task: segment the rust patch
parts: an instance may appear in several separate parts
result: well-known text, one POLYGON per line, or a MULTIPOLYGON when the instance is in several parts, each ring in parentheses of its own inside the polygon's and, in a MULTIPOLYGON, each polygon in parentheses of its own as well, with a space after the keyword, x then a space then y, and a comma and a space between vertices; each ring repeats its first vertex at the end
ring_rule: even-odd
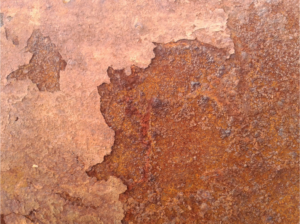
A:
MULTIPOLYGON (((51 43, 50 37, 43 37, 42 33, 38 30, 34 30, 31 36, 28 40, 26 50, 33 54, 29 64, 24 65, 19 67, 19 69, 9 74, 7 78, 8 80, 14 78, 18 80, 22 80, 28 78, 34 83, 35 83, 40 91, 47 91, 52 92, 59 91, 60 89, 59 81, 60 77, 60 71, 65 69, 66 63, 62 58, 60 54, 57 50, 55 44, 51 43)), ((12 36, 11 38, 14 45, 19 45, 18 36, 12 36)), ((11 36, 9 30, 6 29, 6 37, 11 36)))
MULTIPOLYGON (((128 186, 128 190, 120 197, 125 206, 126 215, 123 221, 126 223, 131 221, 139 223, 162 223, 172 221, 178 223, 211 220, 218 214, 215 203, 220 204, 220 209, 225 209, 218 197, 221 193, 232 184, 230 178, 235 172, 229 153, 235 128, 241 125, 241 119, 234 118, 239 114, 237 90, 239 78, 234 61, 226 61, 225 51, 197 41, 189 41, 183 40, 175 43, 158 44, 154 51, 156 56, 148 68, 142 69, 133 66, 131 75, 127 76, 123 70, 108 69, 108 74, 111 80, 111 84, 102 84, 98 89, 101 99, 101 111, 108 125, 116 131, 115 141, 111 155, 105 157, 104 162, 94 167, 87 173, 91 176, 106 180, 112 175, 120 178, 128 186), (227 82, 222 82, 221 77, 226 78, 227 82), (231 93, 224 95, 224 91, 231 93), (228 166, 219 166, 224 163, 228 166)), ((245 181, 243 176, 238 176, 235 181, 240 182, 245 181)))
MULTIPOLYGON (((299 146, 298 142, 299 92, 299 23, 299 14, 293 9, 298 3, 290 4, 292 8, 286 8, 285 3, 291 1, 269 1, 278 3, 278 7, 267 4, 259 6, 264 1, 258 1, 248 10, 236 9, 241 12, 228 20, 237 53, 229 60, 224 60, 222 50, 193 41, 184 41, 156 46, 156 57, 147 69, 132 68, 132 75, 126 76, 123 71, 108 69, 112 82, 99 87, 102 104, 101 110, 108 124, 116 133, 116 139, 111 156, 106 157, 104 163, 96 166, 88 173, 102 181, 113 175, 119 177, 128 185, 128 191, 120 197, 126 213, 123 223, 299 223, 299 146)), ((13 158, 12 165, 24 169, 21 177, 11 169, 3 173, 13 173, 8 183, 10 196, 5 203, 19 215, 30 209, 29 218, 38 222, 57 222, 100 223, 99 217, 104 217, 105 223, 112 223, 122 218, 115 199, 119 192, 123 192, 122 186, 112 188, 113 184, 102 182, 98 188, 94 182, 89 183, 85 176, 81 175, 79 166, 68 150, 73 147, 73 132, 69 133, 63 126, 78 130, 86 126, 77 126, 77 112, 59 110, 59 117, 73 119, 58 119, 54 123, 52 117, 44 116, 52 106, 41 108, 34 104, 35 98, 28 102, 29 108, 15 104, 15 95, 8 93, 9 98, 6 105, 11 112, 4 112, 9 118, 21 117, 17 124, 23 124, 15 129, 9 119, 4 129, 8 140, 5 158, 13 158), (45 166, 37 174, 28 168, 35 159, 45 166), (98 210, 81 208, 81 199, 89 204, 97 204, 98 210), (79 219, 89 214, 89 222, 79 219), (67 192, 62 196, 58 197, 54 192, 67 192), (57 142, 55 137, 67 135, 57 142), (106 189, 114 189, 110 195, 106 189), (31 146, 24 150, 23 144, 31 146), (38 213, 31 209, 39 207, 38 213), (18 209, 15 198, 19 203, 18 209)), ((75 31, 73 40, 88 38, 87 43, 97 44, 98 35, 90 35, 90 32, 81 32, 80 39, 75 31)), ((68 97, 58 99, 57 109, 78 108, 79 103, 64 103, 68 97)), ((61 29, 66 26, 66 34, 71 27, 75 20, 60 19, 61 29)), ((109 39, 125 30, 118 27, 109 34, 105 33, 109 39)), ((97 29, 89 19, 90 26, 80 26, 80 31, 85 27, 91 27, 92 34, 97 29)), ((113 51, 108 44, 100 49, 108 48, 108 52, 113 51)), ((127 52, 134 44, 120 51, 127 52)), ((87 3, 87 13, 93 13, 87 3)), ((80 53, 87 45, 81 45, 80 53)), ((91 111, 91 106, 85 106, 87 110, 91 111)), ((81 148, 76 146, 75 154, 81 148)), ((13 220, 6 215, 5 220, 13 220)), ((83 97, 80 101, 89 102, 83 97)), ((48 100, 42 97, 43 103, 48 100)), ((79 138, 78 142, 85 142, 79 138)), ((5 214, 10 214, 6 209, 5 214)))
POLYGON ((173 43, 156 45, 155 56, 148 68, 144 69, 133 66, 131 74, 127 76, 123 70, 108 69, 108 75, 112 83, 99 85, 98 90, 101 97, 101 111, 107 123, 115 132, 115 141, 111 154, 105 157, 104 162, 93 167, 87 174, 106 181, 110 175, 119 178, 128 186, 128 190, 120 196, 126 213, 122 223, 297 223, 299 215, 299 204, 298 128, 294 125, 298 123, 299 83, 294 81, 298 70, 299 53, 295 36, 295 30, 286 31, 287 27, 299 27, 296 15, 279 14, 280 6, 268 11, 267 21, 260 11, 251 6, 248 12, 249 23, 242 24, 231 19, 229 23, 236 46, 236 54, 227 60, 223 50, 201 42, 184 40, 173 43), (285 25, 275 23, 285 17, 289 19, 285 25))
POLYGON ((4 219, 4 214, 1 214, 1 222, 0 223, 2 224, 6 224, 5 220, 4 219))

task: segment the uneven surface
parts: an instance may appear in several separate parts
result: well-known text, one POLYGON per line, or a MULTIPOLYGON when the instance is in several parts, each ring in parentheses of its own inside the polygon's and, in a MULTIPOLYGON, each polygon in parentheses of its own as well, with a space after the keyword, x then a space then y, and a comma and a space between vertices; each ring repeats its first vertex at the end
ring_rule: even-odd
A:
POLYGON ((121 181, 112 177, 106 182, 98 182, 93 178, 89 178, 84 171, 88 168, 88 164, 95 164, 102 159, 101 154, 96 152, 109 148, 110 130, 100 129, 96 126, 102 124, 86 116, 84 122, 82 117, 75 117, 71 102, 67 102, 66 97, 59 92, 52 93, 54 97, 47 92, 40 92, 35 85, 28 80, 12 82, 2 89, 2 95, 7 101, 2 103, 2 114, 7 116, 3 122, 1 154, 2 158, 10 158, 1 160, 1 213, 5 215, 5 223, 21 223, 20 219, 31 220, 35 223, 65 223, 76 221, 80 223, 110 223, 122 219, 123 215, 122 205, 118 200, 119 194, 127 190, 121 181))
POLYGON ((11 73, 7 78, 10 79, 14 78, 18 80, 23 80, 29 78, 32 82, 37 84, 37 86, 40 91, 44 91, 44 90, 52 92, 60 90, 59 83, 60 74, 60 70, 64 70, 66 66, 66 62, 62 59, 61 55, 57 52, 55 44, 51 43, 50 37, 43 37, 40 30, 34 30, 31 36, 27 42, 26 50, 33 54, 29 64, 21 66, 19 69, 11 73))
POLYGON ((114 131, 109 128, 101 115, 97 86, 108 80, 106 72, 109 65, 118 68, 129 68, 133 63, 146 68, 153 56, 153 42, 167 42, 184 38, 197 39, 225 49, 228 57, 233 51, 233 43, 226 24, 228 16, 216 1, 207 5, 206 1, 198 2, 122 1, 56 1, 20 0, 16 1, 4 0, 1 4, 0 20, 1 32, 1 185, 1 219, 7 223, 35 222, 40 223, 66 223, 70 222, 89 223, 120 223, 124 216, 122 205, 118 200, 118 195, 126 190, 126 186, 119 180, 112 178, 108 182, 98 181, 88 177, 85 171, 94 165, 103 161, 104 155, 110 153, 114 138, 114 131), (65 70, 58 75, 59 62, 47 60, 56 56, 68 62, 65 70), (48 40, 48 43, 27 41, 33 38, 48 40), (37 63, 29 63, 33 55, 39 55, 37 63), (41 45, 36 52, 28 52, 27 46, 31 48, 41 45), (43 47, 47 47, 50 41, 47 37, 51 38, 51 47, 43 51, 43 47), (24 76, 27 66, 33 69, 24 76), (13 71, 14 77, 7 78, 13 71), (53 88, 49 92, 48 84, 53 88))
POLYGON ((178 223, 299 223, 299 145, 298 141, 299 85, 299 3, 293 0, 239 1, 230 0, 218 1, 67 1, 2 1, 0 18, 1 34, 1 223, 121 223, 178 223), (43 42, 31 42, 32 38, 49 41, 51 37, 51 45, 42 44, 38 51, 27 52, 25 48, 43 42), (21 79, 21 74, 28 65, 33 70, 21 79), (33 55, 39 55, 37 64, 28 63, 33 55), (61 63, 63 59, 67 61, 66 70, 59 72, 61 63), (44 46, 55 46, 54 48, 41 51, 44 46), (54 58, 58 56, 59 60, 47 61, 47 57, 54 58), (101 98, 101 113, 97 87, 101 98), (132 75, 128 69, 132 64, 132 75))
POLYGON ((122 70, 109 69, 108 74, 111 79, 111 84, 102 84, 98 90, 101 96, 101 110, 107 123, 116 133, 114 145, 110 156, 106 156, 104 162, 94 168, 94 172, 99 179, 107 179, 111 175, 118 177, 128 186, 128 190, 122 198, 126 209, 125 221, 131 221, 141 223, 188 222, 203 221, 207 212, 206 220, 214 221, 221 220, 228 214, 219 212, 226 207, 219 197, 226 192, 232 190, 230 185, 236 185, 245 179, 238 176, 235 183, 227 183, 233 178, 234 168, 228 165, 232 162, 227 150, 234 138, 235 127, 240 125, 240 121, 233 120, 239 114, 237 106, 238 99, 230 105, 230 101, 237 97, 237 87, 239 80, 235 65, 225 61, 225 52, 211 46, 194 41, 180 41, 176 43, 160 45, 155 49, 156 56, 149 67, 144 70, 133 67, 131 76, 126 76, 122 70), (222 99, 223 91, 230 92, 228 99, 222 99), (220 211, 213 203, 220 204, 220 211), (223 187, 228 187, 224 193, 223 187))
POLYGON ((100 85, 98 89, 101 99, 101 111, 107 123, 116 133, 115 140, 111 155, 105 157, 104 162, 94 167, 88 174, 102 180, 107 180, 110 175, 120 178, 129 188, 121 197, 126 213, 123 223, 215 223, 219 222, 232 223, 298 223, 299 214, 298 205, 299 201, 298 132, 298 82, 294 82, 297 78, 299 53, 297 31, 290 27, 296 28, 298 23, 296 15, 290 15, 284 24, 273 23, 284 15, 279 13, 280 5, 273 8, 268 8, 266 20, 259 19, 257 11, 252 7, 248 12, 252 24, 241 25, 240 29, 233 33, 237 44, 236 54, 227 61, 225 52, 212 46, 195 41, 182 41, 165 44, 158 44, 154 51, 156 55, 147 69, 132 67, 131 75, 127 76, 123 70, 108 69, 108 74, 112 83, 100 85), (269 27, 266 32, 262 27, 269 27), (285 41, 278 42, 278 38, 285 41))

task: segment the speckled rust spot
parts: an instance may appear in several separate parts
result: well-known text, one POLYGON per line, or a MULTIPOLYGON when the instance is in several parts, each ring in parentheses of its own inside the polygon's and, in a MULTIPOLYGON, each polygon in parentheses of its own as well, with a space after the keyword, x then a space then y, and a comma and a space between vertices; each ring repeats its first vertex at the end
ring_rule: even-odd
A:
MULTIPOLYGON (((229 21, 236 46, 236 54, 227 60, 224 50, 196 41, 183 40, 174 43, 158 44, 154 51, 155 56, 148 68, 143 69, 133 66, 131 74, 127 76, 123 70, 108 69, 108 74, 112 83, 99 85, 98 90, 101 97, 101 111, 107 123, 115 132, 115 142, 110 155, 106 156, 104 162, 93 167, 88 174, 102 180, 107 180, 109 176, 117 176, 128 186, 128 190, 120 196, 126 213, 122 223, 297 223, 299 211, 298 206, 299 176, 297 140, 298 107, 292 107, 298 103, 298 82, 294 82, 299 55, 296 38, 289 38, 282 42, 277 41, 274 35, 292 35, 293 31, 285 31, 274 22, 280 15, 271 9, 268 21, 258 17, 259 13, 250 8, 248 13, 251 20, 248 24, 239 25, 238 21, 229 21)), ((297 20, 291 19, 287 26, 296 27, 297 20)))
POLYGON ((5 14, 4 28, 8 28, 18 36, 19 45, 13 45, 12 39, 1 38, 1 65, 3 75, 10 73, 8 62, 14 60, 17 65, 21 58, 16 49, 21 49, 26 31, 39 26, 49 34, 57 33, 65 52, 70 53, 72 70, 64 81, 64 91, 60 94, 38 94, 27 81, 6 83, 2 78, 1 99, 1 177, 1 212, 6 223, 27 223, 26 218, 35 223, 118 223, 124 216, 118 198, 124 190, 119 177, 128 185, 128 191, 120 197, 125 209, 124 223, 206 223, 210 224, 239 223, 285 223, 290 224, 299 223, 299 119, 299 3, 295 0, 255 0, 189 1, 126 1, 126 5, 119 1, 89 1, 77 0, 65 6, 61 1, 53 1, 43 4, 39 1, 25 0, 21 1, 3 1, 2 10, 5 14), (108 70, 113 82, 100 88, 102 99, 102 111, 108 123, 115 132, 116 139, 112 154, 106 157, 104 163, 94 167, 89 174, 108 181, 96 182, 83 173, 90 165, 100 162, 110 145, 111 133, 107 130, 95 108, 95 85, 105 80, 102 70, 110 64, 120 67, 127 66, 130 61, 135 61, 141 66, 147 65, 152 41, 166 43, 183 37, 196 38, 219 48, 191 41, 185 41, 157 46, 157 55, 148 69, 133 68, 133 74, 128 77, 121 71, 108 70), (231 47, 234 41, 235 53, 229 60, 223 58, 221 47, 231 47))
MULTIPOLYGON (((66 66, 66 62, 62 58, 60 54, 57 50, 55 44, 51 43, 50 37, 43 37, 42 33, 38 30, 34 30, 31 36, 27 42, 26 50, 33 54, 29 64, 24 65, 19 67, 19 69, 11 73, 7 78, 8 80, 14 78, 18 80, 22 80, 28 78, 34 83, 36 83, 39 90, 52 92, 61 90, 60 89, 59 81, 60 77, 60 70, 64 70, 66 66)), ((19 43, 18 38, 19 37, 15 36, 12 38, 13 44, 18 45, 19 43)), ((10 32, 6 29, 6 36, 10 32)))
MULTIPOLYGON (((227 181, 227 177, 234 173, 233 167, 220 167, 222 163, 230 164, 228 151, 235 131, 234 127, 240 125, 240 120, 234 118, 240 113, 235 100, 239 78, 235 71, 236 64, 227 62, 225 52, 212 46, 195 41, 180 41, 175 43, 163 44, 158 44, 154 51, 156 56, 149 67, 143 70, 133 66, 131 76, 126 76, 123 70, 108 69, 108 74, 112 83, 100 85, 98 89, 101 96, 101 110, 108 125, 116 131, 115 142, 111 155, 105 157, 105 161, 94 168, 89 174, 95 175, 100 179, 107 179, 111 174, 120 178, 128 185, 128 191, 122 196, 122 200, 125 204, 126 216, 124 221, 131 221, 141 223, 163 223, 167 221, 190 222, 198 220, 212 219, 217 211, 213 209, 213 203, 218 196, 218 186, 222 191, 227 181), (231 92, 230 96, 223 96, 223 91, 231 92), (222 77, 227 80, 222 82, 222 77)), ((243 181, 241 176, 238 181, 243 181)))

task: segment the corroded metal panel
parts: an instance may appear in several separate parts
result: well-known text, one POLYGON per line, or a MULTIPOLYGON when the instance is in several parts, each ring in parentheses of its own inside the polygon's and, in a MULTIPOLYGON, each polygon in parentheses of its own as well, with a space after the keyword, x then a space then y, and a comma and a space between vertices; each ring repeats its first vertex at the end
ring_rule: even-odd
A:
POLYGON ((4 0, 0 12, 1 78, 1 223, 121 223, 174 223, 285 223, 290 224, 299 223, 299 3, 295 0, 268 0, 156 1, 86 1, 82 0, 46 1, 23 0, 17 1, 4 0))
POLYGON ((146 69, 132 67, 131 74, 127 76, 123 70, 107 69, 111 83, 99 85, 98 89, 101 99, 101 111, 107 123, 116 132, 115 141, 111 155, 106 156, 104 162, 93 167, 87 174, 106 181, 110 175, 121 179, 129 189, 120 196, 126 213, 123 223, 261 223, 296 223, 299 215, 298 206, 299 177, 298 156, 298 93, 299 87, 297 79, 299 52, 296 38, 291 27, 296 27, 298 22, 292 15, 286 24, 275 24, 281 16, 279 6, 268 11, 268 19, 262 19, 254 8, 249 8, 249 23, 240 26, 236 21, 230 21, 237 52, 227 60, 224 50, 200 42, 184 40, 165 44, 158 44, 154 50, 155 57, 146 69))

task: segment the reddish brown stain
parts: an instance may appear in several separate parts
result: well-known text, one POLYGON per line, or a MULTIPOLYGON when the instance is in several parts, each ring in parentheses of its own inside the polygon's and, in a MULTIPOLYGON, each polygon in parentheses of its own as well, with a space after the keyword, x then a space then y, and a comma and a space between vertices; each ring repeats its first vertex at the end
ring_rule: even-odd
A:
MULTIPOLYGON (((98 90, 101 97, 101 111, 107 123, 115 132, 115 142, 110 155, 106 156, 104 162, 93 167, 87 174, 106 181, 110 175, 119 178, 128 186, 128 190, 120 196, 125 212, 124 223, 299 223, 299 126, 299 84, 298 80, 299 68, 299 15, 281 1, 276 6, 266 3, 257 8, 254 4, 245 13, 245 19, 230 17, 228 23, 235 46, 235 53, 230 59, 226 59, 224 50, 196 41, 181 40, 175 43, 157 44, 154 58, 148 68, 144 69, 133 66, 131 75, 127 76, 123 70, 107 69, 112 83, 99 86, 98 90)), ((31 79, 41 91, 59 91, 59 70, 64 70, 66 63, 48 37, 44 37, 37 29, 29 39, 27 49, 34 55, 28 65, 23 65, 16 71, 10 74, 8 78, 31 79)), ((57 194, 71 204, 80 208, 85 206, 81 198, 63 192, 57 194)), ((10 35, 7 30, 6 37, 18 46, 18 37, 10 35)), ((34 221, 36 211, 32 210, 26 218, 34 221)), ((1 214, 1 222, 6 217, 1 214)))
POLYGON ((164 44, 158 44, 154 51, 156 56, 147 69, 132 68, 132 74, 128 76, 121 70, 108 69, 108 74, 112 83, 99 86, 98 90, 101 97, 101 111, 105 118, 108 125, 116 131, 115 142, 111 155, 105 157, 105 161, 93 168, 88 175, 94 175, 101 179, 107 179, 111 174, 120 178, 128 185, 128 191, 120 198, 125 204, 126 216, 123 222, 154 223, 162 223, 167 221, 188 222, 199 220, 205 220, 205 215, 210 219, 213 215, 212 205, 213 193, 208 185, 207 181, 219 181, 232 172, 232 167, 220 168, 217 164, 228 160, 228 154, 225 150, 229 147, 233 123, 239 126, 240 120, 234 121, 230 124, 229 120, 235 118, 231 117, 240 113, 235 102, 230 103, 222 97, 222 91, 235 89, 223 85, 219 80, 235 68, 235 63, 230 64, 226 60, 225 51, 216 48, 196 41, 182 41, 174 43, 164 44), (206 195, 203 199, 201 194, 206 195))
MULTIPOLYGON (((60 77, 60 71, 65 69, 66 63, 62 58, 60 54, 57 50, 55 44, 51 43, 50 37, 43 37, 42 33, 38 30, 34 30, 31 36, 28 40, 26 50, 33 54, 29 64, 24 65, 19 67, 19 69, 9 74, 8 79, 14 78, 18 80, 22 80, 28 78, 34 83, 36 83, 39 90, 52 92, 61 90, 60 89, 59 81, 60 77)), ((18 36, 13 36, 12 40, 15 45, 19 45, 18 36)), ((6 34, 7 36, 10 30, 6 30, 6 34)))
POLYGON ((4 221, 4 216, 5 215, 1 214, 1 222, 0 223, 2 224, 6 224, 5 219, 4 221))
MULTIPOLYGON (((142 69, 133 66, 131 74, 127 76, 123 70, 108 69, 108 74, 112 83, 99 85, 98 90, 101 97, 101 111, 107 123, 116 133, 111 155, 106 156, 104 162, 93 167, 88 174, 102 180, 106 180, 112 175, 122 179, 129 189, 119 197, 124 204, 125 216, 122 223, 297 223, 299 213, 298 204, 299 200, 298 135, 296 124, 298 120, 298 107, 292 107, 298 104, 298 82, 293 82, 298 66, 297 38, 284 38, 291 30, 279 31, 278 25, 274 22, 279 15, 277 9, 269 11, 268 20, 264 20, 251 6, 249 10, 250 23, 240 24, 232 19, 228 22, 236 45, 236 54, 226 60, 224 50, 199 42, 183 40, 175 43, 157 44, 154 58, 148 68, 142 69)), ((293 15, 285 26, 298 28, 297 16, 293 15)))

